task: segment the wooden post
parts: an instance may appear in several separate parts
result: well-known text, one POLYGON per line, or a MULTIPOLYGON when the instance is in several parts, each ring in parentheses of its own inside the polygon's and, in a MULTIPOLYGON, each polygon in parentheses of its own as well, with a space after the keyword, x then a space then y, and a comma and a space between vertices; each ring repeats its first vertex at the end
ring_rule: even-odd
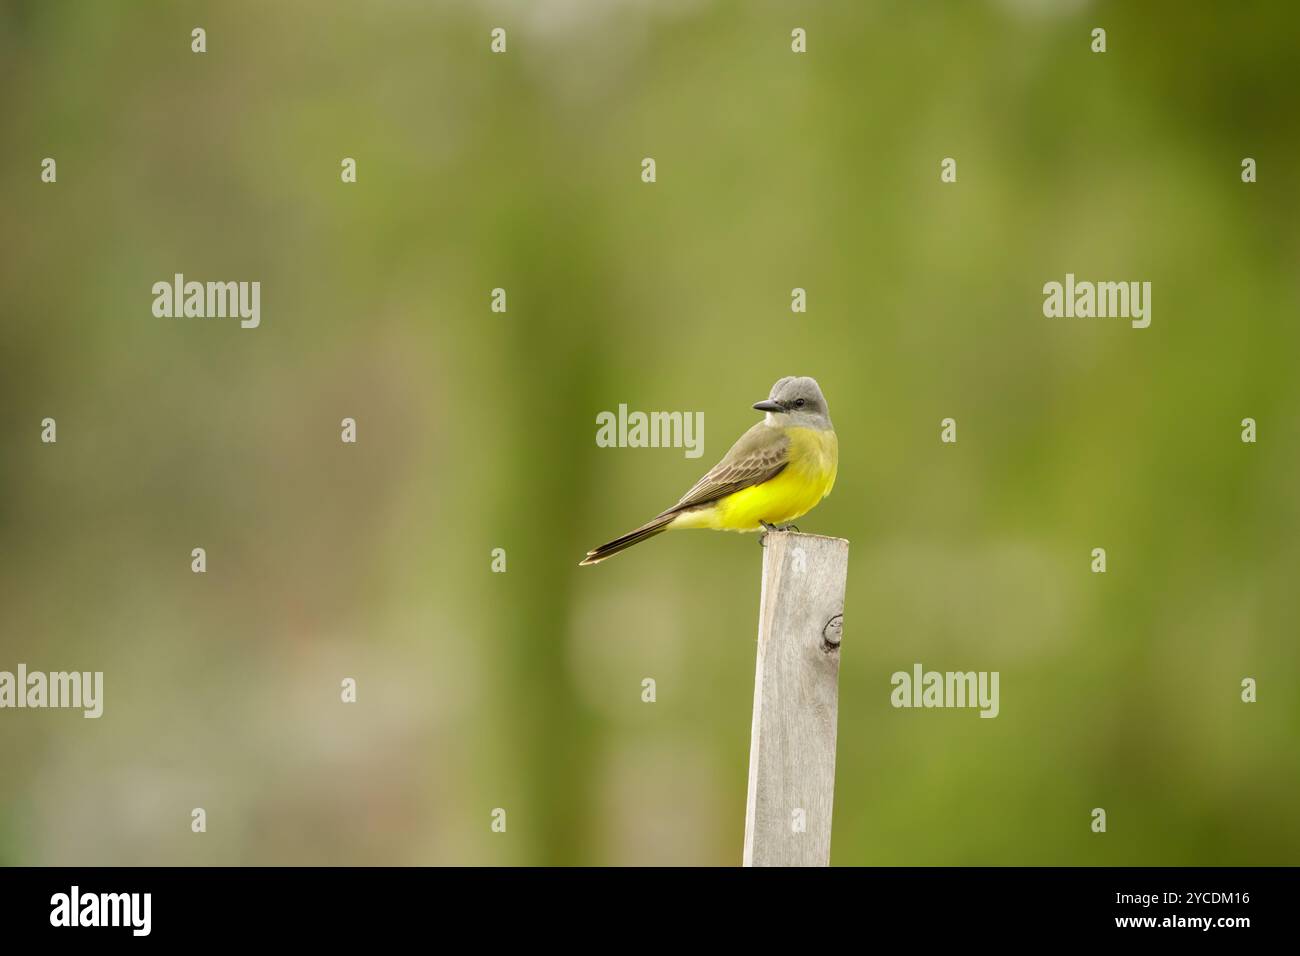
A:
POLYGON ((743 862, 745 866, 825 866, 829 864, 837 728, 839 656, 849 543, 843 539, 789 532, 771 532, 765 537, 743 862))

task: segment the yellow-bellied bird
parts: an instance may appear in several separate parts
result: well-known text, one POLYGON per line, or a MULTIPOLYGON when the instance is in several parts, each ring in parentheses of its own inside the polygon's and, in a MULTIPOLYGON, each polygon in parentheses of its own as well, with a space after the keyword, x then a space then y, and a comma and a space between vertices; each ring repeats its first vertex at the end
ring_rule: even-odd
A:
POLYGON ((817 382, 809 377, 784 377, 773 385, 769 398, 752 406, 766 416, 743 434, 722 459, 675 504, 644 525, 590 551, 580 565, 594 564, 668 529, 697 528, 743 531, 774 530, 804 515, 830 493, 837 474, 838 444, 825 399, 817 382))

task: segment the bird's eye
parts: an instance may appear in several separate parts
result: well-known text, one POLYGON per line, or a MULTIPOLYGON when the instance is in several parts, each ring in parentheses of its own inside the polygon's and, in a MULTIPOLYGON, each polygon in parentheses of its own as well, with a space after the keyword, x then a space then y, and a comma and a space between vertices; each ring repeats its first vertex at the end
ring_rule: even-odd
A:
POLYGON ((802 408, 805 404, 805 400, 801 398, 795 401, 795 406, 802 408))

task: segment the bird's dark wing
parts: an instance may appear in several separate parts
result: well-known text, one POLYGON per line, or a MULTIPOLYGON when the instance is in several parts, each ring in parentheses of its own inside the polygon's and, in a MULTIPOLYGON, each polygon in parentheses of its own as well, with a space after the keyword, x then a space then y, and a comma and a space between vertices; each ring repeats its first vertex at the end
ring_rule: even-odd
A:
POLYGON ((735 492, 770 480, 783 470, 788 462, 789 441, 781 431, 759 422, 749 429, 732 447, 719 463, 706 474, 672 507, 661 513, 660 517, 681 512, 706 505, 735 492))

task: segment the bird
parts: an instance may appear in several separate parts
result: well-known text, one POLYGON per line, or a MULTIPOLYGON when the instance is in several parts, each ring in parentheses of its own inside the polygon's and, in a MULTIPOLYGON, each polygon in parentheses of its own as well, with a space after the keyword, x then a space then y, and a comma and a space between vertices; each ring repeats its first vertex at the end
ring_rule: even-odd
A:
POLYGON ((806 514, 831 492, 836 478, 838 462, 838 440, 831 421, 826 400, 815 378, 789 376, 779 379, 771 388, 768 398, 751 406, 766 414, 737 440, 728 453, 673 505, 639 527, 588 552, 579 566, 593 565, 667 530, 699 528, 745 532, 785 530, 794 527, 789 523, 806 514))

